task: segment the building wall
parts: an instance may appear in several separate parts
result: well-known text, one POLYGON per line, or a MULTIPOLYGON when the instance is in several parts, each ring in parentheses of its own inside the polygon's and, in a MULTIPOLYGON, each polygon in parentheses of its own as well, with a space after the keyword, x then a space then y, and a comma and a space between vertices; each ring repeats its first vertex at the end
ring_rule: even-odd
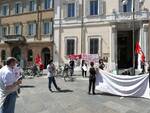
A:
MULTIPOLYGON (((14 14, 14 6, 15 2, 11 0, 0 1, 0 12, 2 12, 2 5, 5 4, 9 4, 9 15, 5 16, 2 15, 2 13, 0 13, 0 24, 1 28, 6 25, 7 26, 9 27, 8 34, 6 35, 15 35, 14 32, 14 26, 16 23, 20 23, 22 31, 21 36, 25 38, 26 40, 25 42, 21 43, 20 42, 12 43, 9 44, 4 41, 5 37, 0 33, 1 39, 2 39, 0 43, 0 55, 1 57, 1 51, 4 50, 6 51, 6 57, 11 56, 11 52, 14 47, 18 47, 21 49, 22 53, 22 57, 24 57, 27 61, 27 51, 30 49, 32 49, 33 53, 33 58, 32 65, 34 62, 34 60, 37 54, 39 54, 42 58, 43 62, 45 62, 44 59, 42 52, 42 51, 44 48, 48 48, 50 53, 50 54, 49 58, 53 59, 53 28, 51 23, 51 33, 44 35, 43 32, 43 22, 46 21, 53 23, 53 16, 54 18, 53 9, 53 3, 51 3, 51 5, 49 9, 44 9, 44 1, 42 1, 39 3, 38 4, 38 0, 35 0, 36 2, 35 6, 36 10, 31 12, 30 10, 29 12, 29 0, 18 0, 18 1, 23 3, 23 12, 19 14, 14 14), (30 36, 28 34, 28 24, 31 22, 35 22, 36 26, 34 29, 36 33, 34 34, 36 35, 30 36)), ((3 63, 2 59, 0 58, 1 63, 3 63)))
MULTIPOLYGON (((84 48, 86 53, 90 52, 89 51, 89 37, 97 37, 101 40, 101 44, 99 46, 99 52, 98 54, 103 57, 107 57, 108 58, 108 62, 110 66, 110 70, 116 70, 117 64, 117 33, 120 31, 130 32, 134 29, 132 27, 133 21, 132 17, 133 17, 132 8, 129 12, 123 12, 123 5, 121 4, 121 0, 98 0, 98 3, 102 3, 104 5, 100 7, 104 10, 101 13, 98 8, 98 15, 96 15, 92 16, 88 14, 90 8, 88 4, 90 0, 83 0, 83 5, 82 4, 82 0, 67 0, 69 1, 61 0, 56 0, 54 6, 55 13, 54 22, 54 42, 56 43, 56 47, 59 54, 60 52, 60 57, 54 57, 56 58, 55 62, 59 61, 59 63, 58 64, 68 60, 65 56, 66 48, 65 50, 66 45, 64 42, 64 38, 68 36, 76 36, 78 41, 77 44, 77 50, 74 54, 80 54, 82 53, 82 49, 84 48), (76 12, 75 16, 71 18, 66 17, 67 13, 66 5, 71 2, 75 2, 76 12), (83 18, 82 15, 82 5, 83 7, 84 5, 83 12, 83 18)), ((143 36, 146 40, 149 39, 149 35, 147 35, 148 32, 143 30, 148 23, 147 22, 150 18, 150 13, 144 11, 144 8, 149 8, 147 5, 149 4, 149 0, 144 0, 143 5, 142 3, 138 3, 138 1, 136 0, 135 3, 135 11, 141 13, 136 13, 135 15, 137 22, 135 22, 135 30, 140 30, 139 34, 136 34, 137 37, 141 37, 142 39, 143 40, 139 43, 142 43, 142 47, 141 47, 146 54, 148 54, 147 44, 144 44, 148 41, 144 41, 143 36)), ((133 6, 134 5, 131 5, 131 9, 133 6)), ((148 60, 147 58, 146 56, 146 60, 148 60)))

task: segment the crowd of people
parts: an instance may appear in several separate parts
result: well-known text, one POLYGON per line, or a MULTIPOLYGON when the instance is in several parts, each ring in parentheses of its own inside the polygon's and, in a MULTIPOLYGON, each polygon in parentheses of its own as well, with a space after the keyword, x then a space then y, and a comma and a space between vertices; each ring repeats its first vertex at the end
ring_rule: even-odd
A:
MULTIPOLYGON (((0 73, 0 113, 14 113, 16 98, 19 92, 20 92, 20 88, 19 87, 22 82, 21 70, 17 60, 13 57, 8 57, 6 61, 6 65, 2 67, 1 66, 0 73)), ((83 60, 82 61, 81 67, 82 73, 82 78, 87 77, 87 73, 89 78, 88 94, 93 94, 94 96, 95 94, 95 87, 97 68, 104 70, 105 66, 103 59, 99 59, 99 66, 97 67, 96 68, 94 62, 90 62, 88 66, 88 64, 87 61, 83 60), (92 89, 92 93, 91 93, 91 89, 92 89), (90 66, 89 68, 87 67, 90 66)), ((52 92, 55 90, 51 88, 52 82, 54 86, 57 91, 61 91, 61 89, 57 84, 57 82, 55 78, 56 74, 56 68, 53 62, 53 60, 50 60, 47 66, 48 86, 49 91, 52 92)), ((73 59, 72 58, 69 62, 69 64, 65 64, 64 69, 66 72, 70 67, 71 72, 70 73, 72 77, 74 73, 75 63, 73 59)), ((148 70, 150 76, 150 61, 148 69, 148 70)), ((37 70, 37 69, 36 65, 33 69, 33 71, 37 70)), ((43 69, 43 65, 42 68, 40 69, 43 69)))

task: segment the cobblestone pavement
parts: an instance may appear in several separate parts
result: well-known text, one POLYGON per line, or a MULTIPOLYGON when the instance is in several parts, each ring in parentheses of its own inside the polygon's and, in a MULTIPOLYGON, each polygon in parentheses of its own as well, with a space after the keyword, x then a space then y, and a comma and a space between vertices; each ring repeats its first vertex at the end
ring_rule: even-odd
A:
POLYGON ((114 96, 107 94, 103 94, 97 91, 97 95, 89 95, 87 94, 88 86, 88 78, 83 78, 80 76, 75 76, 75 81, 73 82, 64 82, 64 81, 61 77, 56 78, 57 82, 57 84, 61 87, 62 91, 63 92, 58 92, 56 91, 52 93, 48 90, 47 86, 47 82, 48 82, 46 77, 42 77, 31 79, 24 79, 21 88, 21 93, 17 99, 16 105, 16 109, 15 113, 150 113, 150 100, 142 98, 137 98, 125 97, 114 96))

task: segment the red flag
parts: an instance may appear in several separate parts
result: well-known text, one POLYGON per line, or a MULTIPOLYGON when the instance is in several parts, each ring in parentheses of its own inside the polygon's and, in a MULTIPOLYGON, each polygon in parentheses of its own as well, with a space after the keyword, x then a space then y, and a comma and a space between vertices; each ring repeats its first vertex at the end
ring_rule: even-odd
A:
POLYGON ((35 58, 35 62, 37 65, 41 65, 42 63, 42 62, 41 58, 39 54, 37 54, 37 56, 35 58))
POLYGON ((137 42, 136 45, 135 52, 140 55, 140 60, 143 62, 145 62, 145 56, 139 44, 139 42, 137 42))

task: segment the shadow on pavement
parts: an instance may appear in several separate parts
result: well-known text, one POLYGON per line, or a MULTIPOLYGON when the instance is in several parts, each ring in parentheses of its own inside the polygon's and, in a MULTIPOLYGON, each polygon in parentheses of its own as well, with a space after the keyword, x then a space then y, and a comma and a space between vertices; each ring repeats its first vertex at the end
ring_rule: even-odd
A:
POLYGON ((120 97, 120 96, 108 93, 102 92, 101 93, 97 93, 94 95, 100 95, 109 96, 113 96, 120 97))
POLYGON ((66 89, 62 89, 59 91, 54 91, 52 92, 60 93, 64 93, 73 92, 73 90, 66 89))
POLYGON ((30 85, 21 85, 20 88, 34 88, 36 86, 30 85))

